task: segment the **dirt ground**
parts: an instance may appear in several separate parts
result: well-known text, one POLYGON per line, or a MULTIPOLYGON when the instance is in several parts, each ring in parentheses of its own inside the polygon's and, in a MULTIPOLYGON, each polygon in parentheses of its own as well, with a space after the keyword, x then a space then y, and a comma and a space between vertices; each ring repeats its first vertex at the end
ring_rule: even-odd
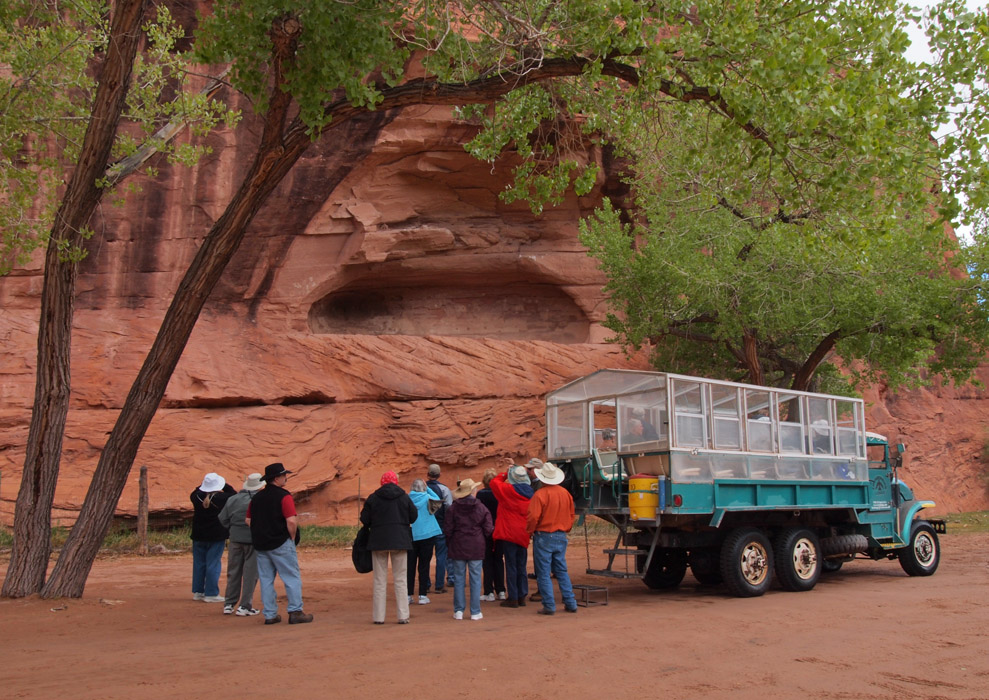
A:
MULTIPOLYGON (((577 615, 536 616, 536 604, 515 610, 483 602, 483 621, 453 621, 451 593, 433 595, 431 605, 412 605, 412 625, 396 625, 393 601, 389 600, 389 625, 371 625, 371 577, 354 573, 347 550, 302 550, 305 609, 315 615, 314 624, 263 626, 261 617, 222 616, 220 605, 192 601, 190 590, 191 554, 99 559, 81 600, 0 599, 0 698, 95 699, 290 697, 305 698, 525 698, 846 698, 878 700, 913 698, 989 698, 989 534, 942 535, 943 555, 940 570, 930 578, 907 578, 896 562, 853 561, 806 593, 788 593, 776 588, 758 599, 731 599, 722 588, 699 586, 689 574, 678 592, 651 592, 639 581, 607 580, 583 574, 587 564, 583 537, 573 536, 568 558, 575 583, 607 585, 609 604, 580 608, 577 615)), ((592 554, 592 565, 601 566, 601 554, 592 554)))

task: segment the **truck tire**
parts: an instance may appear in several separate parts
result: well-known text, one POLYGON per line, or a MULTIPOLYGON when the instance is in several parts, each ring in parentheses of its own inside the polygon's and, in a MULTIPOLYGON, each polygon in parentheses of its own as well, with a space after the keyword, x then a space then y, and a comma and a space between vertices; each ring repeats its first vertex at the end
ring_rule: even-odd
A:
POLYGON ((720 566, 718 550, 714 549, 698 549, 689 551, 688 560, 691 571, 695 579, 702 585, 719 585, 723 580, 720 570, 720 566))
POLYGON ((840 559, 822 559, 822 574, 827 574, 834 573, 840 570, 844 562, 840 559))
POLYGON ((820 540, 821 550, 824 557, 829 557, 863 552, 868 549, 868 540, 864 535, 852 534, 825 538, 820 540))
POLYGON ((805 528, 792 528, 783 531, 777 538, 774 546, 775 552, 775 573, 784 590, 798 592, 811 590, 816 584, 821 574, 823 559, 821 555, 819 539, 813 532, 805 528))
POLYGON ((930 576, 937 570, 940 558, 940 549, 938 536, 931 525, 923 521, 916 521, 913 525, 908 546, 898 551, 898 559, 903 570, 910 576, 930 576))
POLYGON ((644 574, 643 580, 647 587, 654 590, 665 590, 678 588, 685 575, 687 566, 687 559, 686 552, 681 549, 661 549, 657 548, 654 553, 648 569, 644 574))
POLYGON ((722 546, 720 560, 720 567, 723 579, 730 592, 737 597, 754 597, 763 595, 770 586, 772 579, 773 557, 772 548, 767 536, 756 528, 737 528, 729 534, 722 546))

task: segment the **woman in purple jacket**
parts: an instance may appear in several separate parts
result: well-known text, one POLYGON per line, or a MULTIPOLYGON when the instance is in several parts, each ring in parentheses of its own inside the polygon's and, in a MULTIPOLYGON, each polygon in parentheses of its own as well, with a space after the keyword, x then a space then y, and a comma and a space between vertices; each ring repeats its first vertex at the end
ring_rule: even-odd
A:
POLYGON ((486 539, 494 532, 491 516, 486 506, 474 497, 474 493, 481 486, 470 479, 463 479, 453 493, 454 501, 447 511, 443 528, 448 547, 448 558, 452 562, 454 582, 454 619, 462 620, 465 607, 465 580, 468 569, 470 580, 470 602, 471 620, 482 620, 480 601, 482 577, 482 564, 485 551, 486 539))

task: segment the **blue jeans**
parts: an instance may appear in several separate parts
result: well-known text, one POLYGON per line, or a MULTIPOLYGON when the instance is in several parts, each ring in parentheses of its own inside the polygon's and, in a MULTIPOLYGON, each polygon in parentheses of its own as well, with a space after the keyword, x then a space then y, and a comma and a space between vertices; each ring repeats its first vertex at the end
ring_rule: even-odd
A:
POLYGON ((260 583, 264 618, 269 619, 274 618, 278 612, 276 591, 274 585, 276 573, 282 580, 287 598, 287 609, 289 613, 303 610, 301 577, 298 564, 296 548, 292 539, 288 539, 274 550, 265 551, 257 550, 257 566, 260 583))
POLYGON ((510 600, 524 600, 528 594, 528 582, 526 568, 528 552, 527 548, 509 541, 500 541, 504 549, 507 597, 510 600))
POLYGON ((482 577, 483 560, 451 560, 451 565, 454 581, 453 587, 454 611, 465 611, 465 578, 469 569, 470 589, 470 612, 472 616, 481 613, 480 600, 482 577))
POLYGON ((444 585, 454 585, 454 578, 451 566, 448 571, 447 546, 445 535, 441 534, 436 536, 435 543, 436 576, 435 585, 435 589, 439 589, 444 587, 444 585))
POLYGON ((568 610, 576 610, 577 606, 568 572, 565 558, 568 541, 566 532, 547 532, 535 531, 533 535, 533 555, 539 593, 542 598, 542 605, 551 612, 556 610, 551 574, 555 574, 560 590, 564 605, 568 610))
POLYGON ((202 594, 208 597, 219 596, 219 584, 225 541, 220 541, 194 541, 192 546, 193 560, 192 592, 202 594))

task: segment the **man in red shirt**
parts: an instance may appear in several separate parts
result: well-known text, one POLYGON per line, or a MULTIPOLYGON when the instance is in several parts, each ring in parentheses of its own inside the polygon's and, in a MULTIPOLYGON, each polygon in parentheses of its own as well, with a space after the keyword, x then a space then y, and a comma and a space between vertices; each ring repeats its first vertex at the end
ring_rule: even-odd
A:
POLYGON ((282 620, 278 613, 276 593, 274 585, 275 574, 281 577, 288 601, 287 607, 289 624, 307 623, 313 621, 313 615, 303 612, 301 578, 299 570, 295 541, 298 530, 297 514, 292 496, 284 487, 290 472, 280 463, 267 465, 263 479, 267 484, 265 488, 254 496, 248 508, 245 520, 251 530, 252 541, 257 554, 258 575, 260 580, 265 624, 275 624, 282 620))
POLYGON ((553 615, 556 609, 551 574, 556 576, 566 612, 577 613, 577 606, 566 564, 567 536, 573 525, 575 513, 573 498, 569 492, 559 485, 564 479, 564 472, 548 461, 533 472, 543 486, 536 490, 529 504, 527 520, 527 531, 532 535, 533 555, 537 577, 538 590, 543 604, 538 614, 553 615))

